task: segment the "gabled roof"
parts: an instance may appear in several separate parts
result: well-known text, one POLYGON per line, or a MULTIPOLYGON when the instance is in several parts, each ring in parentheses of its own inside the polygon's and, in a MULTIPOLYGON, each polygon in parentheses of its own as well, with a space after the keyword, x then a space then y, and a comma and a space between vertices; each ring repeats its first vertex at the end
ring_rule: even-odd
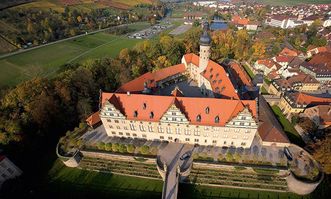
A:
POLYGON ((253 85, 250 78, 244 70, 239 64, 235 62, 231 62, 229 66, 232 71, 232 75, 235 80, 236 78, 237 83, 241 83, 242 85, 249 86, 253 86, 253 85))
POLYGON ((295 58, 291 56, 278 56, 276 57, 275 58, 276 62, 285 62, 289 63, 295 58))
POLYGON ((260 124, 258 128, 258 131, 259 135, 264 142, 275 142, 286 143, 290 143, 282 127, 278 121, 275 117, 270 107, 264 97, 260 96, 259 99, 259 116, 260 124))
POLYGON ((175 96, 176 97, 183 97, 184 96, 181 90, 176 86, 172 92, 171 91, 171 95, 175 96))
MULTIPOLYGON (((253 117, 256 117, 256 100, 235 100, 212 98, 200 98, 186 97, 164 96, 133 94, 107 93, 102 93, 101 100, 108 100, 110 95, 116 97, 118 103, 123 111, 124 116, 129 120, 148 121, 158 122, 167 111, 173 104, 183 112, 191 124, 204 125, 223 126, 235 116, 246 108, 251 112, 253 117), (219 116, 219 123, 215 123, 215 117, 219 116), (197 121, 197 117, 199 114, 201 118, 201 121, 197 121), (149 117, 153 111, 153 118, 149 117), (206 112, 207 106, 209 110, 206 112)), ((101 103, 104 104, 105 101, 101 103)))
POLYGON ((191 63, 195 65, 195 66, 199 66, 199 56, 198 56, 193 53, 189 53, 191 54, 186 54, 185 53, 184 58, 187 64, 191 63))
POLYGON ((294 57, 299 55, 300 53, 299 51, 290 49, 286 47, 279 53, 279 55, 284 56, 289 56, 294 57))
POLYGON ((269 122, 264 122, 259 126, 258 131, 261 138, 264 142, 274 142, 285 143, 289 143, 289 142, 288 138, 273 125, 269 122))
POLYGON ((179 64, 172 66, 168 67, 158 70, 154 72, 150 72, 146 73, 135 79, 126 83, 119 88, 116 92, 125 92, 129 91, 135 93, 137 93, 144 90, 144 84, 146 83, 149 88, 155 87, 157 82, 168 77, 181 73, 185 72, 185 65, 183 64, 179 64))
POLYGON ((294 92, 296 93, 291 93, 289 94, 293 101, 297 104, 304 104, 308 105, 315 104, 322 104, 331 103, 331 98, 324 98, 310 95, 302 93, 303 92, 294 92))
POLYGON ((270 69, 276 64, 273 60, 269 59, 263 59, 261 60, 257 60, 257 63, 261 65, 263 65, 270 69))
MULTIPOLYGON (((223 67, 215 62, 211 60, 209 60, 206 69, 200 74, 208 80, 211 86, 214 93, 219 94, 226 98, 230 98, 239 99, 239 97, 231 81, 223 67)), ((187 64, 191 63, 197 67, 199 67, 199 56, 192 53, 190 54, 184 55, 184 58, 187 64)))
POLYGON ((93 126, 101 122, 100 115, 99 117, 99 112, 100 111, 96 112, 90 115, 86 120, 87 124, 92 127, 93 126))

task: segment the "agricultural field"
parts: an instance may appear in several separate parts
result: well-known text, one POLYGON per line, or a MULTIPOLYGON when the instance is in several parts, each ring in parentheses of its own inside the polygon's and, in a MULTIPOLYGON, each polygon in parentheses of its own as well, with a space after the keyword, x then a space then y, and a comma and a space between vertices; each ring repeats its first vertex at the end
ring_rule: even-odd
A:
POLYGON ((329 0, 257 0, 257 2, 259 2, 271 5, 292 5, 305 4, 327 4, 331 3, 331 1, 329 0))
POLYGON ((29 51, 1 59, 0 60, 0 87, 5 86, 14 86, 22 81, 30 79, 37 76, 46 77, 52 77, 59 70, 61 66, 67 63, 78 63, 89 59, 93 59, 105 57, 116 57, 122 48, 130 48, 136 45, 136 44, 142 40, 130 39, 125 36, 117 36, 101 32, 95 34, 89 35, 75 39, 54 44, 29 51))
POLYGON ((150 4, 154 2, 153 0, 121 0, 103 1, 81 0, 43 0, 39 1, 36 1, 16 6, 14 7, 17 8, 31 8, 44 9, 48 9, 50 8, 57 11, 62 12, 64 11, 64 7, 67 6, 75 7, 75 8, 86 11, 90 11, 93 8, 99 8, 112 7, 122 9, 128 9, 138 4, 150 4))

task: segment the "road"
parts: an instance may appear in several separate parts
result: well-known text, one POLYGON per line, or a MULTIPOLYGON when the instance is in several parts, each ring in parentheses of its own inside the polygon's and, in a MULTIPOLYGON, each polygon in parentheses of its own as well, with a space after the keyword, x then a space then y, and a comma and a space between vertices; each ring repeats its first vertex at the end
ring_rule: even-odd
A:
MULTIPOLYGON (((128 25, 130 24, 128 24, 121 24, 121 25, 109 27, 108 28, 100 29, 95 31, 87 32, 86 34, 82 34, 67 38, 55 41, 45 44, 33 47, 26 49, 20 49, 17 51, 10 53, 2 55, 0 55, 0 59, 1 59, 18 54, 30 51, 36 49, 51 45, 62 42, 78 38, 88 35, 89 35, 101 32, 117 27, 122 27, 128 25)), ((132 24, 134 24, 139 23, 137 22, 135 23, 129 23, 132 24)))

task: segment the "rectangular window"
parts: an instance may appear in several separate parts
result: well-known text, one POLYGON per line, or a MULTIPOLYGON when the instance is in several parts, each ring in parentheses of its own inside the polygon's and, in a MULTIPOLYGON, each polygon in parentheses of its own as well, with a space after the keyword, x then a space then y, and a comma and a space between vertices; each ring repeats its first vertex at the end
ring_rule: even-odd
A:
POLYGON ((135 125, 134 124, 130 124, 130 129, 134 131, 135 131, 135 125))
POLYGON ((212 143, 215 144, 217 143, 217 140, 213 140, 212 143))
POLYGON ((119 121, 118 120, 114 120, 115 123, 119 123, 119 121))
POLYGON ((173 138, 172 137, 168 137, 168 140, 172 140, 173 138))
POLYGON ((163 133, 163 128, 160 126, 158 126, 158 131, 159 133, 163 133))
POLYGON ((123 135, 123 133, 121 132, 119 132, 119 135, 123 135))
POLYGON ((194 142, 199 142, 199 139, 194 139, 194 142))
POLYGON ((168 128, 166 129, 168 134, 171 134, 171 128, 170 127, 166 127, 168 128))
POLYGON ((133 135, 132 133, 133 137, 137 137, 137 134, 133 133, 133 135))
POLYGON ((185 142, 186 140, 187 142, 191 140, 189 138, 185 138, 185 142))
POLYGON ((118 126, 115 128, 120 129, 120 126, 118 126))
POLYGON ((139 125, 140 131, 145 131, 145 129, 143 125, 139 125))
POLYGON ((176 117, 175 119, 173 116, 172 121, 176 121, 176 117))
POLYGON ((160 136, 160 139, 164 139, 164 136, 160 136))
POLYGON ((142 137, 145 138, 147 137, 146 134, 142 134, 142 137))
POLYGON ((114 131, 110 132, 113 134, 111 135, 116 135, 116 132, 114 131))
POLYGON ((112 129, 114 127, 111 125, 109 125, 109 128, 112 129))
POLYGON ((198 129, 194 129, 194 135, 196 136, 200 136, 200 130, 198 129))
POLYGON ((126 126, 124 126, 124 130, 128 130, 128 127, 126 126))
POLYGON ((130 133, 126 133, 126 136, 130 136, 130 133))
POLYGON ((182 134, 180 132, 180 128, 176 128, 176 134, 182 134))
POLYGON ((172 115, 176 115, 176 112, 172 112, 172 115))
POLYGON ((107 122, 111 122, 111 119, 107 119, 107 122))
POLYGON ((148 126, 148 128, 149 132, 153 132, 153 127, 152 126, 148 126))

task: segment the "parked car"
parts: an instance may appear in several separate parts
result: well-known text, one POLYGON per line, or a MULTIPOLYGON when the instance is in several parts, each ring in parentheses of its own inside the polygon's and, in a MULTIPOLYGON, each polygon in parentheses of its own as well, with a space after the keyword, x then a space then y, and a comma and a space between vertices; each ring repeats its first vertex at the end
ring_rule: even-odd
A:
POLYGON ((180 158, 180 160, 184 160, 190 158, 191 154, 190 156, 190 153, 184 153, 180 158))

